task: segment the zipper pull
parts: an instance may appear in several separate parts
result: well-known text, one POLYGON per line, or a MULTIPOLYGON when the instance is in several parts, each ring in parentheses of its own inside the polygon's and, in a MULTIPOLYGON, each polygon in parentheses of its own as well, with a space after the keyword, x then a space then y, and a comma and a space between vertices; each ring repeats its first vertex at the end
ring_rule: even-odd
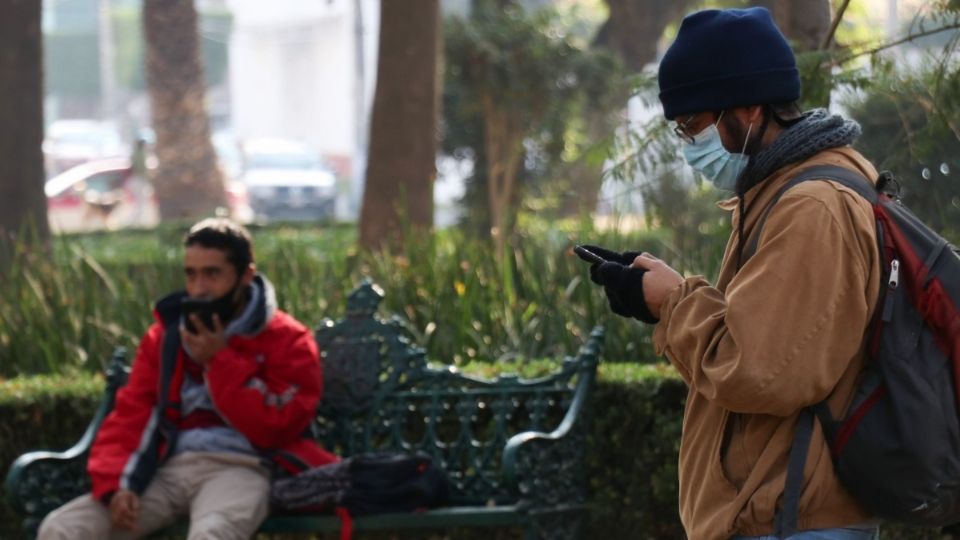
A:
POLYGON ((888 284, 891 289, 897 288, 899 281, 899 266, 900 264, 898 259, 892 259, 890 266, 890 271, 888 284))

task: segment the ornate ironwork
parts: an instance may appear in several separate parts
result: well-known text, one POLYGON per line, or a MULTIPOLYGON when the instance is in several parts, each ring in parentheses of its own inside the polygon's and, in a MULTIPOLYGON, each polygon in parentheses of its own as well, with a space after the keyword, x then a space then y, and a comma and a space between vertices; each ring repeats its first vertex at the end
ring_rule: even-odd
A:
POLYGON ((348 297, 347 318, 337 322, 325 318, 314 333, 321 352, 324 369, 324 396, 320 411, 327 416, 355 415, 370 407, 376 394, 385 392, 425 366, 424 353, 410 342, 398 320, 385 321, 375 316, 376 310, 383 297, 383 291, 368 280, 361 283, 348 297))
POLYGON ((530 381, 510 375, 490 380, 469 377, 452 368, 438 369, 426 366, 423 351, 411 343, 397 319, 385 320, 375 314, 383 293, 365 281, 350 297, 347 317, 340 321, 326 320, 317 330, 317 342, 324 351, 325 397, 317 418, 318 434, 328 446, 346 454, 375 450, 418 450, 428 453, 448 474, 453 485, 453 501, 459 504, 520 504, 531 511, 584 504, 583 455, 589 418, 586 403, 598 362, 604 332, 597 328, 576 357, 567 357, 555 373, 530 381))

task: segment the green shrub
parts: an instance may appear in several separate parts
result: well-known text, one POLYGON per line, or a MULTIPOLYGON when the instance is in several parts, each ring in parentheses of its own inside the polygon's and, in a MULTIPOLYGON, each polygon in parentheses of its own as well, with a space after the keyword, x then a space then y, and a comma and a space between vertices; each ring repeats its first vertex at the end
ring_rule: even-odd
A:
POLYGON ((590 486, 592 510, 588 538, 646 538, 669 539, 683 538, 678 512, 677 465, 681 431, 682 414, 687 388, 672 369, 665 366, 640 366, 625 364, 605 364, 601 366, 599 381, 593 399, 594 421, 587 474, 590 486))
MULTIPOLYGON (((103 377, 86 373, 75 373, 67 376, 46 376, 20 377, 0 382, 0 463, 4 476, 15 459, 24 452, 37 449, 65 450, 78 441, 92 418, 104 388, 103 377)), ((0 505, 0 538, 19 538, 19 518, 5 503, 0 505)))

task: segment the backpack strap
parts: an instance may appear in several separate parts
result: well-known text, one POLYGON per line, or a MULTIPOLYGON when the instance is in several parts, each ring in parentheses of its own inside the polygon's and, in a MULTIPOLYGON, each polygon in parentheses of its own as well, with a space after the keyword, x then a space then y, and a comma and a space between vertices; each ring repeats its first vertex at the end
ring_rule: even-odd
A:
MULTIPOLYGON (((803 475, 813 430, 815 418, 814 411, 830 415, 825 403, 823 402, 802 409, 798 417, 794 438, 789 454, 786 478, 781 507, 775 518, 775 534, 778 538, 785 539, 796 533, 800 498, 803 486, 803 475)), ((805 181, 818 180, 828 180, 835 181, 855 192, 873 205, 878 202, 877 188, 859 173, 843 167, 832 165, 818 165, 803 170, 781 187, 767 206, 756 227, 744 251, 743 262, 747 260, 756 253, 763 227, 770 213, 776 204, 788 190, 805 181)))
POLYGON ((342 506, 335 506, 335 512, 341 523, 341 529, 340 531, 339 540, 352 540, 354 524, 353 519, 348 510, 342 506))
POLYGON ((834 165, 817 165, 803 170, 791 179, 776 193, 760 218, 743 253, 741 266, 755 254, 758 246, 762 229, 771 211, 783 195, 790 189, 803 182, 811 180, 830 180, 835 181, 851 189, 872 204, 876 204, 878 200, 877 189, 863 175, 850 169, 834 165))
POLYGON ((803 484, 803 474, 813 429, 814 415, 809 408, 803 408, 800 413, 797 422, 795 434, 789 455, 785 485, 781 510, 775 515, 775 535, 781 539, 785 539, 796 533, 798 516, 799 502, 803 484))
POLYGON ((134 465, 121 475, 121 482, 126 482, 127 486, 139 494, 143 493, 158 468, 170 455, 176 444, 178 434, 177 427, 166 415, 166 410, 169 405, 168 395, 172 377, 175 370, 178 354, 181 344, 178 323, 174 322, 166 326, 161 349, 157 400, 151 412, 151 418, 156 417, 156 426, 152 427, 149 423, 144 429, 150 431, 133 452, 138 456, 128 461, 134 465), (165 456, 161 457, 159 451, 162 438, 166 439, 168 451, 165 456))

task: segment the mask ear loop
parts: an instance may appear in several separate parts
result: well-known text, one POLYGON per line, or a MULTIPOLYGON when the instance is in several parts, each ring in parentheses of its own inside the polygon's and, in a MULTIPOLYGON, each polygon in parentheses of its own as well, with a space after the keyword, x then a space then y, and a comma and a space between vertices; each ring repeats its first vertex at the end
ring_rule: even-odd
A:
POLYGON ((746 148, 750 139, 749 138, 752 128, 753 123, 751 122, 748 127, 748 128, 743 145, 741 152, 741 155, 745 155, 746 148))

